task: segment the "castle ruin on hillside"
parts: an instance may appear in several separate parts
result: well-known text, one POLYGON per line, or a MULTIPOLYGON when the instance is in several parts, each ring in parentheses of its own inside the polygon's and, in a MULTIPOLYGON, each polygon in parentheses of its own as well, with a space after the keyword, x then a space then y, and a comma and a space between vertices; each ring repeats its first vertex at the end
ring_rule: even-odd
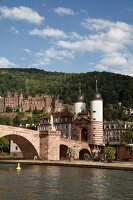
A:
POLYGON ((13 92, 7 92, 7 93, 4 97, 0 97, 0 112, 2 112, 6 111, 7 108, 11 108, 13 112, 15 112, 19 110, 20 112, 24 112, 29 110, 33 111, 34 110, 42 110, 47 113, 60 111, 61 110, 65 108, 65 105, 60 102, 57 98, 49 96, 50 95, 40 94, 42 95, 36 94, 34 97, 30 95, 28 97, 24 97, 22 93, 17 92, 11 93, 13 92))

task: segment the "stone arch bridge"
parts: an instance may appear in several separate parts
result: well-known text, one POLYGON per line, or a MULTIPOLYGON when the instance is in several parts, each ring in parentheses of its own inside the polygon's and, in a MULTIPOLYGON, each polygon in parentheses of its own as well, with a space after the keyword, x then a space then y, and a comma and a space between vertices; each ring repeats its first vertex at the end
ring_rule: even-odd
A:
POLYGON ((83 155, 83 153, 87 153, 90 154, 90 149, 89 144, 85 142, 68 139, 61 138, 60 136, 60 132, 54 131, 56 130, 52 131, 50 128, 48 131, 37 131, 24 128, 14 127, 12 126, 0 125, 0 138, 5 137, 6 137, 14 142, 18 145, 22 152, 24 158, 27 159, 32 159, 36 156, 46 160, 58 160, 62 158, 63 160, 66 156, 66 152, 68 147, 73 147, 75 150, 75 159, 81 158, 83 155))

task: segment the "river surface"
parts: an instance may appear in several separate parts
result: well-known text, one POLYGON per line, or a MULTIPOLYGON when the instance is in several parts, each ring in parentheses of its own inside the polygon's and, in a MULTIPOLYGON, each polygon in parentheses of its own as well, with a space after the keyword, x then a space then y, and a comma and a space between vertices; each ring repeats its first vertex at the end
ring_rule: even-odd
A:
POLYGON ((86 168, 66 167, 51 166, 33 165, 21 165, 21 171, 19 172, 16 171, 16 165, 12 164, 0 164, 0 200, 133 200, 133 171, 114 170, 86 168))

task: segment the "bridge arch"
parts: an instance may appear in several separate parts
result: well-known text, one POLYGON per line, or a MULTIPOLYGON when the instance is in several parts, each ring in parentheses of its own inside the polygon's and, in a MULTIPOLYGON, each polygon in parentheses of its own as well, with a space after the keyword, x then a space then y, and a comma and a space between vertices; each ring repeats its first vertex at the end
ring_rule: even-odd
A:
POLYGON ((35 131, 27 129, 15 127, 10 126, 0 125, 0 138, 4 137, 8 137, 6 138, 10 139, 18 145, 22 152, 24 158, 27 159, 33 159, 35 155, 36 156, 39 157, 40 149, 40 142, 39 135, 38 131, 35 131))
POLYGON ((75 159, 79 159, 81 154, 84 153, 89 153, 87 154, 91 155, 91 151, 89 146, 87 142, 80 141, 74 140, 72 140, 61 138, 60 143, 60 145, 65 145, 65 146, 74 148, 75 154, 75 159))
POLYGON ((79 153, 79 159, 85 159, 84 156, 86 154, 88 154, 88 156, 92 155, 90 154, 90 150, 86 148, 84 148, 80 150, 79 153))
POLYGON ((35 155, 36 156, 38 157, 38 154, 35 148, 32 143, 25 138, 21 136, 15 135, 6 135, 6 139, 7 138, 11 140, 15 143, 17 144, 20 149, 22 153, 24 158, 27 159, 33 159, 35 155))

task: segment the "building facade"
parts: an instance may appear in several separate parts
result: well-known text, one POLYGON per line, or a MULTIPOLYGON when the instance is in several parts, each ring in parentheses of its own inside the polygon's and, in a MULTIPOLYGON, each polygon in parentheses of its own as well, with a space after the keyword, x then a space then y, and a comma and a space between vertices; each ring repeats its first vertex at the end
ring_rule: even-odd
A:
POLYGON ((0 97, 0 112, 2 112, 6 110, 7 108, 11 108, 13 112, 16 112, 18 110, 22 112, 28 111, 29 110, 33 111, 34 110, 42 110, 47 113, 60 111, 60 110, 64 109, 65 105, 60 102, 59 99, 52 97, 48 95, 43 95, 45 94, 38 95, 38 94, 33 97, 33 96, 24 97, 22 93, 20 94, 17 92, 13 93, 11 92, 7 92, 7 95, 3 96, 5 97, 0 97))

